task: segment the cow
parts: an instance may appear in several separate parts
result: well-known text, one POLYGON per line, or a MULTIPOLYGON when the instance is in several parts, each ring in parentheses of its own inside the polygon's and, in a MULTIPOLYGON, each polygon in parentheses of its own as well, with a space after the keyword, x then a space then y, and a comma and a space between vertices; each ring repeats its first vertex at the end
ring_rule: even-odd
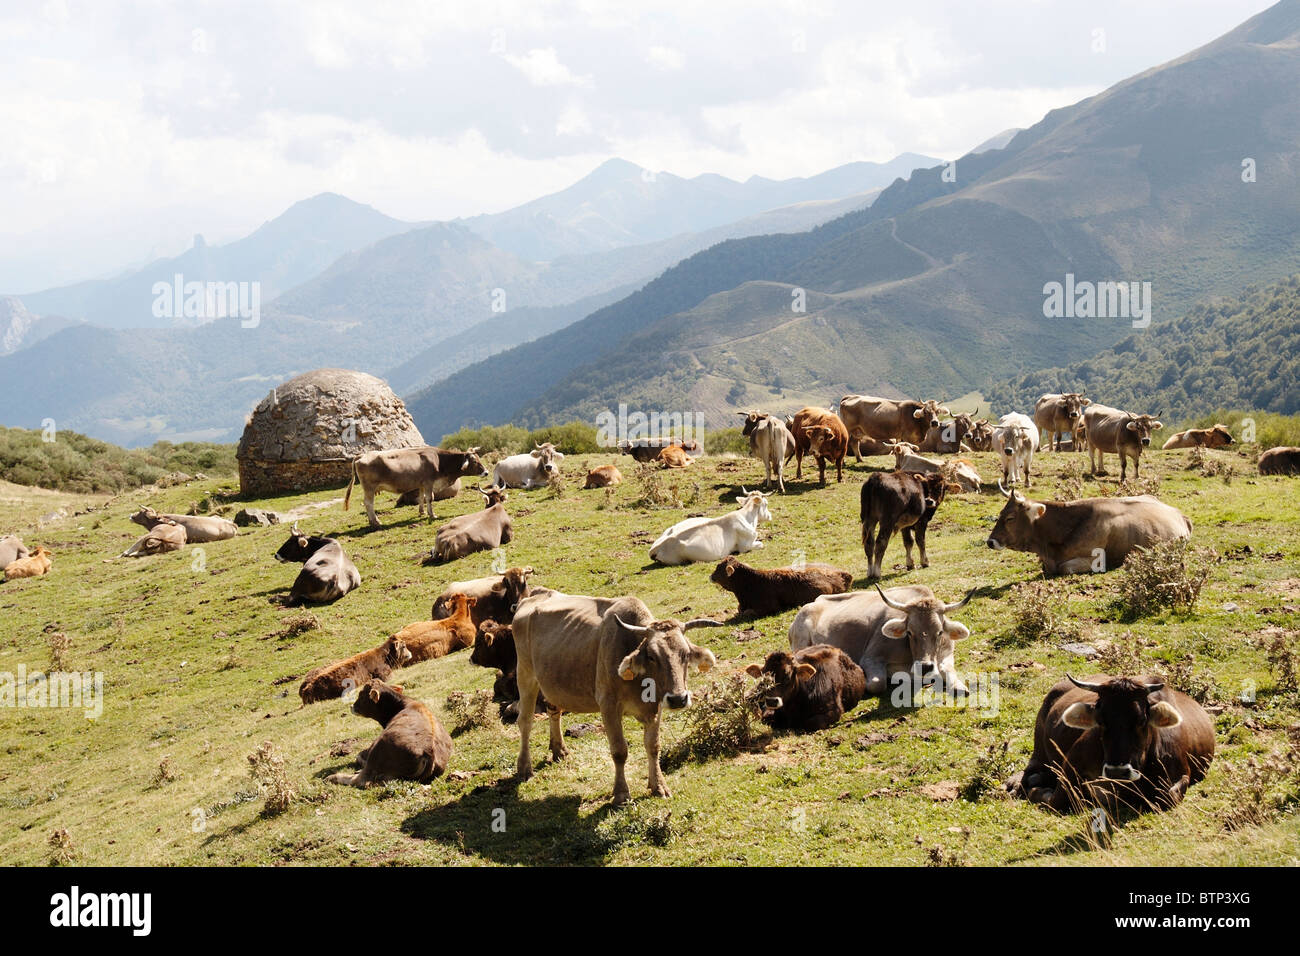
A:
POLYGON ((530 740, 537 695, 543 693, 550 706, 550 751, 557 761, 567 754, 561 731, 561 713, 600 713, 615 766, 613 804, 624 804, 631 798, 624 772, 628 749, 623 730, 623 716, 628 713, 642 724, 649 767, 648 786, 653 796, 670 796, 659 765, 660 708, 683 709, 691 703, 686 671, 693 666, 707 672, 717 661, 712 652, 689 641, 685 634, 695 627, 720 625, 710 619, 656 620, 644 603, 634 597, 600 598, 554 593, 529 597, 522 602, 513 626, 518 662, 520 752, 517 763, 517 776, 525 780, 533 775, 530 740))
POLYGON ((1202 447, 1215 448, 1225 447, 1236 443, 1226 425, 1216 424, 1212 427, 1204 429, 1189 429, 1175 433, 1162 445, 1162 450, 1202 447))
POLYGON ((680 445, 669 445, 661 449, 656 459, 661 468, 684 468, 694 463, 694 459, 690 457, 680 445))
POLYGON ((1129 412, 1101 405, 1093 404, 1086 409, 1085 416, 1091 468, 1094 475, 1105 475, 1104 464, 1104 453, 1118 454, 1121 462, 1121 482, 1126 480, 1128 458, 1133 460, 1135 481, 1139 476, 1139 461, 1142 450, 1150 445, 1152 432, 1164 427, 1155 415, 1135 415, 1129 412))
POLYGON ((28 557, 30 552, 21 539, 14 535, 7 535, 0 539, 0 571, 15 560, 28 557))
POLYGON ((374 743, 360 752, 356 761, 359 772, 354 774, 336 773, 325 778, 331 783, 361 788, 391 780, 410 780, 426 784, 446 771, 453 749, 452 741, 446 730, 427 706, 406 696, 401 689, 376 680, 365 683, 353 705, 353 713, 375 719, 384 729, 374 743))
POLYGON ((1259 475, 1270 475, 1293 476, 1300 475, 1300 447, 1288 446, 1278 446, 1270 449, 1261 454, 1258 464, 1259 475))
POLYGON ((749 664, 745 672, 756 679, 768 674, 774 685, 764 696, 760 718, 774 728, 815 731, 832 726, 846 713, 852 710, 866 694, 866 678, 862 669, 840 648, 819 643, 799 650, 793 654, 778 650, 769 654, 762 665, 749 664))
POLYGON ((5 581, 42 576, 48 573, 52 566, 52 553, 43 546, 38 546, 26 556, 14 559, 3 568, 5 581))
POLYGON ((678 565, 693 562, 718 561, 730 554, 743 553, 764 547, 757 538, 759 523, 772 520, 766 496, 760 492, 747 492, 742 485, 742 495, 736 498, 739 508, 735 511, 714 518, 702 517, 688 518, 673 525, 659 536, 650 549, 650 560, 663 564, 678 565))
POLYGON ((343 697, 372 679, 387 680, 394 669, 405 665, 412 657, 411 650, 397 637, 390 637, 383 644, 345 659, 321 666, 309 672, 300 684, 299 693, 303 706, 320 701, 343 697))
POLYGON ((1149 676, 1127 677, 1094 676, 1079 681, 1068 674, 1047 693, 1035 721, 1033 754, 1015 786, 1019 795, 1060 812, 1097 804, 1114 811, 1123 806, 1135 810, 1172 808, 1181 802, 1189 787, 1205 779, 1215 751, 1214 723, 1197 701, 1149 676))
POLYGON ((336 539, 302 534, 295 523, 291 530, 290 537, 274 556, 278 562, 302 562, 304 566, 296 578, 286 602, 287 607, 309 603, 333 603, 361 585, 361 576, 336 539))
POLYGON ((837 482, 843 482, 843 463, 849 443, 849 434, 844 424, 836 414, 826 409, 817 407, 805 407, 794 415, 790 430, 795 442, 796 478, 801 478, 802 460, 806 454, 817 457, 820 485, 826 485, 825 466, 828 459, 835 463, 837 471, 837 482))
POLYGON ((1042 395, 1035 403, 1033 421, 1036 432, 1040 430, 1047 434, 1047 440, 1053 451, 1061 451, 1060 437, 1062 433, 1073 436, 1077 426, 1083 419, 1085 408, 1091 404, 1091 400, 1084 397, 1083 392, 1051 393, 1042 395))
POLYGON ((800 568, 757 569, 739 562, 735 557, 728 556, 718 564, 710 578, 713 583, 737 596, 739 613, 766 616, 806 604, 822 594, 842 593, 851 587, 853 578, 851 573, 823 564, 810 564, 800 568))
POLYGON ((760 412, 752 411, 740 414, 745 420, 742 430, 742 436, 749 437, 750 455, 764 463, 765 471, 764 490, 770 488, 772 475, 775 471, 778 490, 784 495, 783 469, 785 462, 794 455, 796 448, 794 436, 780 419, 760 412))
POLYGON ((1180 511, 1150 496, 1089 498, 1065 502, 1034 501, 999 485, 1007 500, 986 543, 993 550, 1008 549, 1038 555, 1045 577, 1110 570, 1119 567, 1134 550, 1172 541, 1191 538, 1192 524, 1180 511))
POLYGON ((510 568, 504 574, 450 583, 435 601, 431 610, 431 619, 440 620, 452 615, 455 596, 461 594, 477 599, 471 607, 471 618, 476 627, 489 620, 504 624, 510 624, 519 602, 530 593, 529 577, 534 573, 532 566, 510 568))
POLYGON ((1081 417, 1075 426, 1072 437, 1072 450, 1081 452, 1089 449, 1087 438, 1087 425, 1085 420, 1081 417))
POLYGON ((509 456, 498 461, 493 469, 491 485, 499 489, 510 488, 530 489, 547 485, 552 477, 559 474, 558 462, 565 457, 550 443, 536 446, 531 452, 509 456))
MULTIPOLYGON (((448 500, 457 497, 462 490, 461 479, 457 478, 453 483, 436 489, 433 496, 434 501, 448 500)), ((419 506, 421 500, 421 493, 420 488, 400 494, 393 507, 419 506)))
POLYGON ((788 633, 792 652, 823 643, 840 648, 865 671, 867 695, 884 696, 899 677, 910 677, 955 693, 966 694, 969 690, 954 669, 955 642, 970 635, 969 628, 947 616, 965 605, 974 594, 973 590, 959 601, 947 604, 938 600, 929 588, 919 585, 896 587, 883 592, 877 584, 876 593, 858 591, 820 597, 799 611, 788 633))
POLYGON ((404 666, 442 657, 473 645, 477 628, 471 616, 471 611, 478 599, 457 593, 451 600, 451 615, 438 620, 415 622, 403 628, 394 635, 393 639, 401 642, 409 649, 410 655, 404 666))
POLYGON ((160 513, 148 506, 141 506, 137 512, 131 516, 130 520, 150 530, 161 522, 168 521, 183 526, 186 532, 186 542, 190 544, 206 543, 229 539, 236 536, 238 528, 234 522, 218 516, 197 516, 160 513))
POLYGON ((631 455, 636 462, 643 463, 653 462, 658 458, 660 453, 665 447, 678 446, 685 452, 699 454, 702 450, 698 441, 691 439, 638 439, 619 442, 618 447, 621 455, 631 455))
POLYGON ((929 431, 940 426, 940 416, 952 413, 936 401, 895 400, 863 395, 845 395, 840 400, 838 410, 853 446, 856 459, 862 461, 858 443, 861 438, 871 438, 879 441, 894 440, 906 441, 919 447, 929 431))
POLYGON ((414 491, 419 493, 419 516, 427 513, 429 522, 434 519, 432 500, 462 477, 485 478, 489 473, 478 456, 478 447, 463 451, 429 446, 419 447, 367 452, 354 459, 351 464, 351 475, 344 498, 344 509, 349 510, 351 493, 355 483, 360 482, 370 528, 377 529, 380 524, 374 512, 374 496, 379 491, 389 491, 401 495, 414 491))
MULTIPOLYGON (((479 628, 471 653, 470 661, 473 665, 497 669, 499 673, 493 684, 493 698, 502 704, 501 715, 504 722, 511 722, 517 717, 519 694, 517 679, 517 655, 512 625, 486 621, 479 628)), ((535 713, 546 713, 548 709, 544 697, 539 694, 535 707, 535 713)))
POLYGON ((929 429, 920 443, 918 450, 922 452, 953 454, 969 449, 967 441, 974 427, 973 415, 967 414, 958 414, 951 419, 929 429))
POLYGON ((915 453, 915 446, 904 442, 886 442, 887 450, 895 456, 895 471, 917 472, 922 474, 941 473, 948 481, 950 486, 949 490, 961 493, 978 491, 982 485, 978 471, 973 462, 964 458, 954 458, 943 461, 925 457, 915 453))
POLYGON ((986 419, 979 419, 972 422, 971 431, 967 438, 967 442, 972 451, 985 452, 992 450, 993 434, 993 425, 986 419))
POLYGON ((187 532, 184 526, 167 519, 157 520, 147 533, 136 541, 122 553, 122 557, 140 557, 171 552, 181 550, 187 542, 187 532))
POLYGON ((875 472, 863 485, 860 494, 860 518, 863 548, 869 563, 868 578, 880 578, 883 558, 889 541, 896 529, 901 531, 906 553, 906 569, 914 570, 912 550, 914 533, 919 547, 922 567, 929 567, 925 541, 928 525, 948 489, 948 482, 942 473, 896 472, 891 473, 875 472))
POLYGON ((513 523, 503 507, 508 495, 502 490, 490 485, 490 490, 475 488, 486 499, 482 510, 453 518, 437 530, 431 556, 432 561, 448 561, 458 559, 479 551, 492 550, 510 542, 513 536, 513 523))
POLYGON ((998 426, 993 429, 993 448, 1001 462, 1004 483, 1009 484, 1023 482, 1027 488, 1031 485, 1033 456, 1039 445, 1039 433, 1032 420, 1020 413, 1009 413, 1001 417, 998 426))
POLYGON ((584 490, 598 488, 611 488, 619 486, 623 481, 623 476, 616 466, 610 464, 596 467, 590 470, 587 475, 583 486, 584 490))

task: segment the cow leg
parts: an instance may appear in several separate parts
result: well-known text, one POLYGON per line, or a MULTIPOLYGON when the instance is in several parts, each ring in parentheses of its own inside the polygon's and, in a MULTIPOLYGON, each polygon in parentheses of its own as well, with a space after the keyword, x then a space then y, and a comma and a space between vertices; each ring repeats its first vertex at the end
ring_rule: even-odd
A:
POLYGON ((563 741, 561 724, 562 712, 557 708, 549 710, 549 724, 550 738, 549 745, 553 760, 557 762, 567 756, 569 752, 563 741))
POLYGON ((650 793, 654 796, 666 798, 672 796, 664 780, 659 761, 660 747, 660 724, 659 713, 657 709, 652 718, 645 721, 643 725, 644 744, 647 756, 649 771, 648 785, 650 793))
POLYGON ((883 560, 889 541, 894 529, 882 522, 880 526, 875 546, 873 572, 870 576, 878 578, 882 575, 883 560))
POLYGON ((529 779, 533 773, 530 750, 530 737, 534 720, 539 686, 532 674, 524 675, 517 672, 517 680, 520 696, 517 723, 520 734, 520 751, 517 763, 516 776, 522 780, 529 779))
POLYGON ((785 494, 785 490, 783 478, 783 471, 784 461, 779 459, 776 468, 777 482, 778 488, 781 494, 785 494))
POLYGON ((921 568, 928 568, 929 564, 926 549, 926 538, 927 522, 916 525, 915 534, 916 541, 919 549, 921 568))
POLYGON ((824 456, 818 454, 817 459, 818 464, 819 484, 824 487, 826 483, 825 468, 826 460, 824 456))
POLYGON ((368 488, 364 490, 364 503, 369 523, 371 529, 378 529, 380 524, 375 514, 374 507, 374 501, 375 491, 368 488))
POLYGON ((797 446, 796 449, 796 479, 801 479, 802 477, 801 471, 802 467, 803 449, 797 446))
POLYGON ((844 456, 839 457, 836 462, 837 476, 837 482, 842 484, 843 478, 843 468, 844 456))
POLYGON ((914 570, 915 566, 913 556, 913 528, 909 526, 902 529, 901 533, 906 555, 906 569, 910 571, 914 570))
POLYGON ((864 522, 862 530, 862 538, 864 553, 869 563, 868 577, 872 578, 880 576, 873 558, 875 543, 875 522, 864 522))
POLYGON ((628 754, 628 747, 622 725, 622 708, 617 700, 604 705, 601 710, 602 722, 605 729, 615 769, 615 776, 612 802, 616 805, 624 804, 631 798, 625 775, 625 766, 628 754))
POLYGON ((855 458, 857 463, 861 463, 863 461, 860 450, 860 438, 853 441, 853 447, 855 458))

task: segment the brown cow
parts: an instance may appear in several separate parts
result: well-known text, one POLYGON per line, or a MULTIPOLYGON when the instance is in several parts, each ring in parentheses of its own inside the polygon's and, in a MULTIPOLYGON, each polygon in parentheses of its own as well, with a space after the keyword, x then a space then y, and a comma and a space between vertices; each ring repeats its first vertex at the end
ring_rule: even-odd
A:
POLYGON ((393 639, 403 642, 410 649, 410 657, 404 664, 409 665, 428 660, 442 657, 473 644, 477 628, 471 617, 471 611, 478 599, 461 594, 456 594, 451 597, 452 613, 448 617, 434 621, 421 621, 408 625, 395 634, 393 639))
POLYGON ((598 488, 616 487, 623 482, 623 476, 616 466, 610 464, 596 467, 589 471, 583 486, 584 490, 598 488))
POLYGON ((863 395, 846 395, 840 399, 839 412, 854 448, 855 456, 860 463, 861 456, 857 443, 861 438, 872 438, 879 441, 896 440, 906 441, 919 447, 930 429, 940 427, 940 416, 952 414, 947 408, 934 401, 893 400, 863 395))
POLYGON ((833 725, 846 713, 856 707, 866 693, 866 677, 861 667, 839 648, 824 644, 817 644, 791 653, 777 650, 769 654, 763 665, 750 664, 745 672, 756 679, 768 674, 773 680, 773 688, 765 695, 761 718, 776 729, 821 730, 833 725))
POLYGON ((1259 474, 1264 475, 1272 475, 1293 476, 1300 475, 1300 447, 1288 446, 1280 446, 1268 450, 1261 454, 1258 464, 1259 474))
POLYGON ((790 430, 795 440, 796 478, 801 478, 802 461, 805 454, 815 455, 817 459, 820 485, 826 485, 825 466, 828 458, 836 464, 838 482, 843 482, 843 461, 848 449, 849 434, 843 422, 835 413, 821 407, 805 407, 794 415, 790 430))
POLYGON ((1121 482, 1126 479, 1128 459, 1133 459, 1135 480, 1139 477, 1139 464, 1142 450, 1150 445, 1153 431, 1164 427, 1155 415, 1135 415, 1126 411, 1094 404, 1088 407, 1084 414, 1093 475, 1104 475, 1104 453, 1114 453, 1119 455, 1121 462, 1121 482))
POLYGON ((166 521, 183 526, 186 531, 186 543, 192 544, 213 542, 232 538, 236 536, 239 527, 232 521, 218 516, 199 516, 161 513, 148 506, 140 506, 139 510, 131 516, 130 520, 150 530, 161 522, 166 521))
POLYGON ((519 601, 531 593, 529 578, 534 572, 530 566, 510 568, 502 576, 492 576, 451 583, 435 601, 431 611, 431 619, 440 620, 453 614, 454 595, 461 594, 476 598, 476 603, 471 606, 471 618, 476 627, 489 619, 506 625, 511 622, 519 601))
POLYGON ((319 667, 308 673, 300 685, 299 692, 303 706, 315 702, 342 697, 373 678, 386 680, 394 668, 404 666, 411 658, 411 652, 399 638, 391 637, 381 645, 348 658, 319 667))
POLYGON ((363 686, 353 706, 353 713, 375 719, 384 729, 377 740, 359 753, 356 764, 360 771, 355 774, 335 773, 326 778, 328 782, 361 788, 391 780, 411 780, 426 784, 446 771, 453 748, 451 738, 427 705, 404 696, 401 688, 387 685, 380 681, 370 681, 363 686))
POLYGON ((800 607, 823 594, 843 593, 852 586, 852 574, 825 564, 811 564, 801 568, 782 568, 762 570, 743 564, 734 557, 727 557, 718 564, 709 580, 723 589, 736 595, 740 613, 762 616, 774 614, 787 609, 800 607))
POLYGON ((47 574, 52 566, 52 553, 42 546, 37 546, 28 556, 15 559, 4 567, 4 577, 6 581, 11 580, 41 576, 47 574))
POLYGON ((914 570, 912 551, 914 534, 919 548, 922 567, 929 567, 925 541, 928 525, 949 487, 948 481, 942 473, 894 472, 890 473, 876 472, 863 484, 860 496, 860 518, 864 551, 869 563, 868 578, 880 578, 884 554, 894 530, 901 530, 906 553, 906 569, 914 570))
POLYGON ((447 561, 461 558, 476 552, 495 549, 511 541, 513 536, 512 520, 503 507, 508 495, 501 489, 491 486, 488 490, 476 489, 485 499, 483 510, 453 518, 438 529, 431 555, 432 561, 447 561))
POLYGON ((951 419, 929 429, 919 446, 918 452, 953 454, 958 453, 970 447, 967 443, 974 426, 973 416, 969 414, 958 414, 951 419))
POLYGON ((1048 434, 1048 442, 1054 451, 1061 451, 1060 437, 1062 433, 1073 436, 1084 415, 1084 410, 1092 401, 1084 397, 1082 392, 1071 393, 1050 393, 1042 395, 1035 403, 1034 416, 1034 423, 1037 429, 1048 434))
POLYGON ((1136 810, 1169 808, 1181 802, 1188 788, 1206 777, 1215 749, 1214 725, 1205 710, 1190 697, 1146 676, 1132 678, 1097 675, 1084 682, 1068 676, 1051 688, 1041 706, 1035 723, 1033 755, 1015 786, 1019 794, 1061 812, 1094 803, 1114 810, 1121 806, 1136 810))
MULTIPOLYGON (((501 713, 503 722, 512 722, 517 717, 519 694, 517 679, 517 654, 511 625, 485 621, 479 628, 470 657, 471 664, 484 667, 496 668, 499 672, 493 686, 493 698, 502 704, 501 713)), ((541 714, 548 711, 545 699, 540 693, 534 708, 536 713, 541 714)))
POLYGON ((967 438, 967 443, 973 451, 982 452, 991 451, 993 444, 993 425, 988 419, 979 419, 972 422, 971 431, 967 438))
POLYGON ((401 495, 414 491, 419 493, 419 514, 427 514, 430 521, 434 518, 432 502, 441 491, 463 477, 486 477, 489 473, 479 458, 477 447, 464 451, 425 446, 368 452, 352 461, 350 478, 344 498, 344 510, 349 510, 351 492, 356 481, 361 483, 369 525, 374 530, 381 526, 374 512, 374 496, 379 491, 389 491, 401 495))
POLYGON ((1231 445, 1235 443, 1228 428, 1221 424, 1215 424, 1212 428, 1202 429, 1190 429, 1175 433, 1162 445, 1162 450, 1200 447, 1217 448, 1231 445))
POLYGON ((662 468, 683 468, 693 464, 694 460, 690 457, 680 445, 670 445, 661 449, 656 460, 662 468))

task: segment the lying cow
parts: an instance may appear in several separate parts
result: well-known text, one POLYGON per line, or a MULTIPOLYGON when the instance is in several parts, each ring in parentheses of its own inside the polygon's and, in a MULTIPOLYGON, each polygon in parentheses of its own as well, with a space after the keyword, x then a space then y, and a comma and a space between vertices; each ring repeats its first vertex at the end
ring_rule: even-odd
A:
POLYGON ((536 445, 531 452, 509 456, 498 461, 492 472, 492 486, 499 489, 510 488, 530 489, 547 486, 552 477, 559 474, 558 462, 565 457, 550 442, 543 445, 536 445))
POLYGON ((1050 689, 1039 710, 1035 724, 1033 753, 1015 788, 1020 795, 1060 812, 1095 804, 1114 810, 1121 806, 1137 810, 1170 808, 1181 802, 1190 786, 1204 780, 1215 751, 1214 723, 1204 709, 1190 697, 1148 677, 1128 678, 1097 675, 1084 682, 1068 676, 1050 689))
POLYGON ((784 494, 783 470, 785 462, 794 455, 796 449, 794 437, 788 428, 776 417, 759 412, 739 413, 745 420, 741 435, 749 438, 750 455, 763 462, 765 469, 764 490, 770 488, 772 475, 775 471, 779 491, 784 494))
POLYGON ((484 508, 480 511, 453 518, 437 530, 431 556, 434 561, 450 561, 481 551, 492 550, 510 542, 513 537, 513 523, 503 507, 508 495, 494 486, 488 490, 476 489, 484 498, 484 508))
POLYGON ((296 578, 286 602, 287 607, 309 603, 333 603, 361 585, 361 576, 336 539, 325 537, 303 535, 295 524, 288 539, 275 555, 276 560, 282 562, 302 562, 304 566, 296 578))
POLYGON ((300 685, 299 693, 303 706, 320 701, 343 697, 372 679, 387 680, 395 668, 401 667, 411 660, 412 653, 397 636, 391 637, 379 646, 344 659, 317 668, 307 674, 300 685))
POLYGON ((793 416, 790 430, 795 442, 796 478, 801 478, 802 460, 806 454, 817 458, 820 485, 826 485, 825 467, 828 459, 836 465, 838 483, 843 481, 843 462, 849 445, 849 433, 839 417, 827 409, 809 406, 802 409, 793 416))
POLYGON ((690 457, 680 445, 670 445, 661 449, 655 460, 662 468, 684 468, 694 463, 694 459, 690 457))
POLYGON ((187 542, 187 532, 185 527, 168 519, 157 520, 147 533, 136 541, 121 554, 125 557, 142 557, 181 550, 187 542))
POLYGON ((1132 458, 1135 479, 1139 478, 1139 464, 1142 450, 1150 446, 1153 431, 1164 427, 1155 415, 1135 415, 1129 412, 1101 405, 1093 404, 1084 412, 1092 473, 1096 475, 1105 475, 1104 464, 1104 453, 1118 454, 1121 462, 1121 482, 1126 480, 1128 460, 1132 458))
POLYGON ((561 713, 600 713, 615 766, 613 802, 621 805, 631 797, 624 773, 628 750, 623 730, 623 716, 628 713, 642 723, 649 767, 648 786, 654 796, 669 797, 659 764, 660 708, 683 709, 692 701, 686 678, 690 666, 706 671, 716 663, 713 653, 690 642, 684 634, 695 627, 719 625, 714 620, 656 620, 643 602, 631 596, 614 599, 554 594, 531 596, 522 602, 513 625, 518 661, 520 751, 516 771, 521 780, 533 776, 530 740, 537 696, 540 692, 554 709, 550 713, 550 750, 556 761, 567 755, 561 731, 561 713))
POLYGON ((416 622, 401 629, 393 638, 403 643, 411 652, 406 664, 414 664, 441 657, 473 645, 477 628, 471 617, 471 611, 478 599, 457 593, 451 600, 451 615, 438 620, 416 622))
POLYGON ((1134 550, 1191 537, 1192 523, 1180 511, 1150 496, 1089 498, 1065 502, 1044 502, 1029 500, 1019 493, 999 486, 1007 500, 986 543, 994 550, 1009 549, 1038 555, 1045 577, 1110 570, 1119 567, 1134 550))
POLYGON ((961 493, 977 491, 982 487, 980 476, 973 462, 964 458, 952 458, 945 461, 941 461, 916 454, 916 447, 907 442, 885 442, 886 450, 895 456, 895 470, 925 474, 940 473, 948 480, 952 490, 961 493))
POLYGON ((478 457, 478 448, 472 448, 464 452, 430 446, 367 452, 352 461, 350 478, 344 498, 344 509, 349 510, 352 488, 357 481, 361 484, 369 525, 373 530, 381 527, 374 512, 374 496, 379 491, 390 491, 401 496, 413 491, 419 494, 419 515, 427 514, 430 521, 434 519, 432 503, 439 493, 463 477, 486 477, 489 473, 478 457))
POLYGON ((3 571, 5 581, 42 576, 48 573, 52 566, 52 553, 42 546, 37 546, 31 553, 24 557, 17 558, 5 565, 3 571))
POLYGON ((1033 457, 1039 446, 1038 429, 1028 417, 1019 413, 1010 413, 1001 417, 998 425, 993 430, 993 449, 1000 459, 1004 484, 1022 483, 1027 487, 1031 486, 1033 457))
POLYGON ((867 695, 882 696, 888 693, 892 682, 916 677, 925 683, 936 683, 949 692, 964 694, 969 691, 954 669, 955 641, 970 636, 968 627, 946 616, 967 604, 974 592, 949 605, 939 601, 928 587, 913 585, 872 592, 858 591, 820 597, 800 610, 789 630, 790 649, 796 651, 825 643, 841 649, 865 671, 867 695))
POLYGON ((633 441, 625 441, 618 444, 620 454, 631 455, 636 462, 647 463, 657 460, 662 450, 667 447, 678 446, 686 453, 699 453, 702 449, 697 440, 663 439, 640 439, 633 441))
POLYGON ((0 539, 0 571, 15 560, 28 557, 30 552, 21 539, 14 535, 7 535, 0 539))
POLYGON ((424 704, 405 696, 401 689, 376 680, 365 683, 353 705, 353 713, 375 719, 384 729, 377 740, 359 753, 356 762, 359 772, 355 774, 335 773, 326 778, 328 782, 362 788, 392 780, 410 780, 425 784, 441 775, 447 768, 453 748, 451 738, 431 710, 424 704))
POLYGON ((1218 448, 1228 446, 1235 443, 1226 425, 1216 424, 1212 428, 1200 429, 1190 429, 1175 433, 1162 445, 1162 450, 1202 447, 1203 448, 1218 448))
POLYGON ((967 441, 974 427, 973 415, 968 414, 958 414, 951 419, 929 429, 917 449, 922 452, 952 454, 970 449, 967 441))
POLYGON ((972 427, 967 439, 967 443, 973 452, 986 452, 992 450, 993 434, 993 425, 986 419, 979 419, 972 422, 972 427))
POLYGON ((617 467, 611 464, 596 467, 590 470, 587 475, 583 486, 584 490, 596 488, 610 488, 619 486, 623 481, 623 476, 617 467))
POLYGON ((1261 454, 1258 464, 1259 475, 1270 475, 1293 476, 1300 475, 1300 447, 1288 446, 1279 446, 1268 450, 1261 454))
POLYGON ((657 538, 650 550, 650 560, 669 565, 678 565, 693 562, 718 561, 730 554, 743 553, 764 547, 757 539, 759 523, 772 520, 766 496, 759 492, 747 492, 742 485, 742 496, 735 498, 740 508, 728 514, 712 518, 704 517, 688 518, 670 527, 657 538))
POLYGON ((1048 435, 1048 443, 1054 451, 1060 451, 1062 446, 1060 438, 1062 434, 1073 436, 1079 424, 1083 422, 1084 410, 1092 403, 1080 391, 1069 393, 1050 393, 1042 395, 1035 403, 1033 424, 1036 432, 1040 430, 1048 435))
POLYGON ((842 593, 851 587, 853 579, 851 573, 823 564, 812 564, 799 568, 756 569, 740 562, 734 557, 727 557, 718 564, 709 580, 737 596, 740 614, 765 616, 801 606, 824 594, 842 593))
POLYGON ((161 513, 147 506, 143 506, 129 519, 147 529, 151 529, 161 522, 169 522, 183 526, 186 532, 186 542, 190 544, 205 543, 229 539, 236 536, 238 528, 233 521, 217 516, 196 516, 161 513))
POLYGON ((830 727, 859 703, 866 693, 866 678, 862 669, 840 648, 819 644, 801 649, 792 655, 784 651, 775 651, 768 655, 763 665, 751 664, 745 670, 752 677, 771 676, 773 688, 765 695, 761 718, 773 728, 816 731, 830 727))
POLYGON ((860 494, 860 515, 862 542, 869 565, 868 578, 881 577, 883 558, 890 539, 896 530, 901 532, 906 553, 906 567, 909 571, 915 568, 912 551, 914 534, 920 553, 922 567, 929 567, 926 549, 926 534, 929 523, 947 493, 948 482, 942 473, 895 472, 889 473, 875 472, 863 485, 860 494))
POLYGON ((471 617, 476 628, 488 619, 508 625, 512 620, 519 602, 530 593, 529 577, 534 573, 533 567, 511 567, 502 576, 495 575, 466 581, 452 582, 434 602, 431 612, 432 620, 441 620, 453 614, 453 603, 456 595, 461 594, 477 599, 471 607, 471 617))
MULTIPOLYGON (((486 621, 479 627, 470 656, 471 665, 497 669, 499 673, 493 684, 493 698, 502 705, 501 712, 503 722, 512 722, 517 718, 519 694, 517 679, 517 655, 512 625, 486 621)), ((544 696, 539 694, 535 707, 535 713, 546 713, 548 709, 544 696)))
POLYGON ((935 401, 894 400, 864 395, 846 395, 841 398, 838 410, 853 447, 857 461, 862 462, 859 441, 869 438, 882 442, 891 440, 908 442, 919 447, 931 429, 940 427, 940 416, 951 414, 949 410, 935 401))

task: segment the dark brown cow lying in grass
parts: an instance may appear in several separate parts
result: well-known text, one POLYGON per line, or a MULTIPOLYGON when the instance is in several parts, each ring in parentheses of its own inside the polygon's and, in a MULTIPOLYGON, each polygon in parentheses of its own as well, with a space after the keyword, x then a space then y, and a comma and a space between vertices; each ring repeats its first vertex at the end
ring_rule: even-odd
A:
POLYGON ((528 579, 534 572, 530 566, 510 568, 501 576, 492 576, 450 583, 435 601, 431 611, 431 619, 438 620, 450 616, 453 610, 453 598, 457 593, 476 598, 476 602, 471 608, 471 617, 476 627, 489 620, 505 624, 511 623, 519 601, 531 593, 528 579))
POLYGON ((1180 803, 1189 787, 1205 778, 1215 750, 1214 725, 1208 714, 1190 697, 1148 677, 1129 678, 1100 675, 1081 681, 1068 676, 1050 689, 1036 718, 1033 753, 1023 774, 1014 785, 1019 794, 1059 812, 1097 804, 1112 810, 1122 806, 1137 810, 1169 808, 1180 803))
POLYGON ((401 689, 376 680, 366 682, 353 705, 353 713, 375 719, 384 729, 377 740, 359 753, 356 764, 360 771, 356 774, 334 773, 327 778, 328 782, 362 788, 390 780, 409 780, 426 783, 441 775, 447 768, 453 748, 450 736, 429 708, 424 704, 405 696, 401 689))
MULTIPOLYGON (((479 628, 470 657, 471 663, 477 666, 496 668, 499 672, 493 686, 493 698, 502 704, 501 713, 504 722, 512 722, 517 717, 519 693, 517 681, 517 656, 512 626, 486 620, 479 628)), ((536 713, 547 713, 547 705, 544 697, 540 694, 534 708, 536 713)))
POLYGON ((1300 447, 1279 446, 1270 449, 1261 454, 1258 464, 1258 470, 1261 475, 1272 475, 1293 476, 1300 475, 1300 447))
POLYGON ((419 621, 407 626, 394 635, 394 639, 401 641, 410 649, 411 656, 407 663, 412 664, 441 657, 472 645, 475 639, 476 627, 472 620, 471 611, 478 599, 455 593, 451 599, 451 613, 448 617, 434 621, 419 621))
POLYGON ((862 669, 840 648, 818 643, 795 652, 773 651, 762 665, 752 664, 745 669, 751 677, 760 678, 766 674, 773 679, 773 688, 765 695, 762 719, 777 729, 821 730, 834 724, 846 713, 856 707, 866 693, 866 678, 862 669))
POLYGON ((411 658, 411 652, 403 642, 395 637, 391 637, 381 645, 348 658, 319 667, 307 674, 300 686, 299 693, 304 706, 315 702, 342 697, 372 679, 386 680, 394 669, 405 665, 411 658))
POLYGON ((726 558, 717 565, 709 580, 737 596, 740 613, 764 616, 803 606, 823 594, 843 593, 852 586, 852 575, 848 572, 823 564, 813 564, 800 568, 757 569, 742 563, 733 556, 726 558))

